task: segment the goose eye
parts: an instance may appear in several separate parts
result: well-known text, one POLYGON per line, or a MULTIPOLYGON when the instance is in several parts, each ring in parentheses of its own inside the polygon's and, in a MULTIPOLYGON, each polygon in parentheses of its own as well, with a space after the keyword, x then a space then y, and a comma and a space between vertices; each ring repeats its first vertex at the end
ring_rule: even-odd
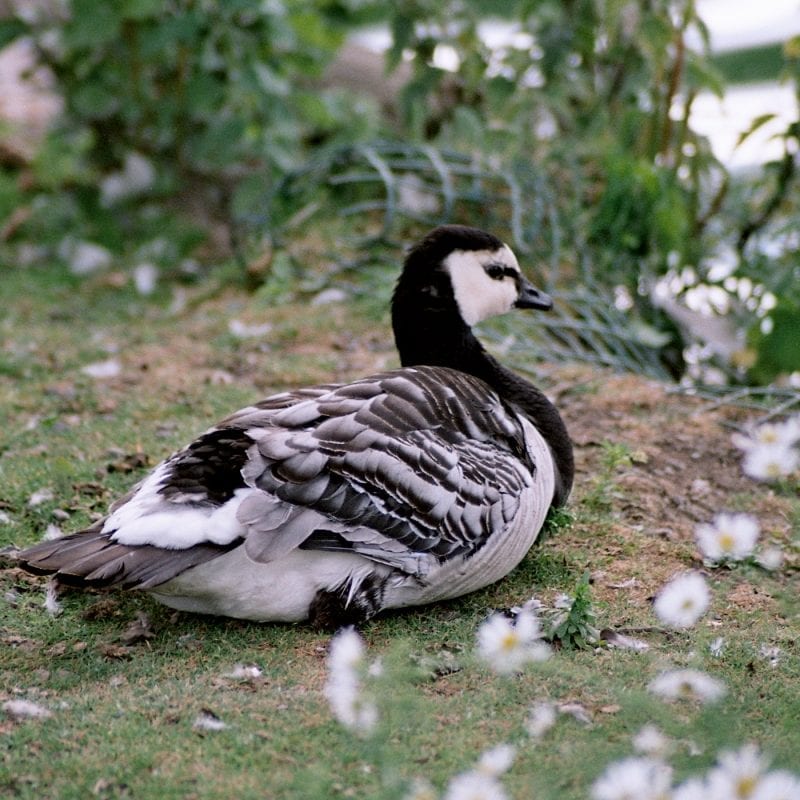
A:
POLYGON ((506 273, 505 266, 498 264, 490 264, 485 267, 485 271, 488 276, 493 279, 498 280, 503 278, 506 273))

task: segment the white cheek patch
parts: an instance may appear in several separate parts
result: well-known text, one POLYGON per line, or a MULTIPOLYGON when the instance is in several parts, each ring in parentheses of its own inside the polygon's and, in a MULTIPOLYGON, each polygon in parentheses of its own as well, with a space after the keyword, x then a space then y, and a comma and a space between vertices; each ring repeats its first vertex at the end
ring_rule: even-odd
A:
POLYGON ((507 246, 497 251, 482 250, 478 251, 456 250, 449 254, 443 263, 450 276, 455 299, 464 322, 470 327, 492 316, 506 313, 512 308, 518 297, 518 291, 515 283, 510 276, 500 280, 492 279, 486 273, 484 265, 494 262, 501 263, 518 270, 516 259, 507 246))

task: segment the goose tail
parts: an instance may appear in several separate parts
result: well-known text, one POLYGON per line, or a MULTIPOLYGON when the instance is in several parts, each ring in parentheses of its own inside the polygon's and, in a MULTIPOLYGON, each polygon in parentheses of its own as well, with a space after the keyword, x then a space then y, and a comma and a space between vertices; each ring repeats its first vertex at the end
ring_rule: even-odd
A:
POLYGON ((165 550, 151 545, 131 546, 113 541, 113 531, 102 532, 102 520, 89 528, 58 539, 45 541, 17 553, 15 559, 22 568, 35 574, 54 576, 62 584, 80 587, 114 587, 148 589, 159 585, 175 577, 190 568, 224 553, 234 544, 225 546, 210 544, 204 544, 181 550, 165 550))

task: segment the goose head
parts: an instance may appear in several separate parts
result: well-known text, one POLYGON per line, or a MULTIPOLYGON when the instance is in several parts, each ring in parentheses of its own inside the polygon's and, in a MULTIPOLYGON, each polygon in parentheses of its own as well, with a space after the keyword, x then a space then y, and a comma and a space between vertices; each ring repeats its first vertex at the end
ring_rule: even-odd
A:
POLYGON ((492 316, 505 313, 514 308, 549 310, 552 306, 552 298, 535 287, 523 276, 513 251, 497 237, 479 229, 458 225, 444 225, 433 230, 409 251, 393 300, 393 315, 396 328, 401 316, 406 315, 412 320, 427 312, 456 313, 464 325, 470 327, 492 316))

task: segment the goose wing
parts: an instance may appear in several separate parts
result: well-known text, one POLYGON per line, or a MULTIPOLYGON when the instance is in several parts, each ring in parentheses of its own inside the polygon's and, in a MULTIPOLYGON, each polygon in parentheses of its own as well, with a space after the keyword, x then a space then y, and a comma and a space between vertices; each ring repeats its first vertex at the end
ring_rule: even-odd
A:
MULTIPOLYGON (((242 542, 253 561, 275 561, 295 548, 350 551, 420 577, 447 560, 476 552, 494 531, 502 530, 515 517, 521 492, 532 482, 534 473, 519 420, 490 388, 474 377, 447 368, 419 367, 389 371, 345 385, 316 387, 275 396, 234 414, 158 467, 125 501, 114 507, 95 538, 104 537, 103 548, 126 546, 133 554, 145 547, 152 558, 162 558, 162 569, 138 570, 149 578, 140 581, 127 570, 119 554, 112 570, 86 542, 83 567, 65 564, 59 569, 82 574, 95 582, 153 586, 185 570, 188 552, 194 551, 200 560, 207 560, 242 542)), ((51 573, 59 563, 57 541, 36 559, 25 553, 29 565, 51 573)))
POLYGON ((245 546, 252 559, 270 561, 295 548, 352 551, 418 576, 454 556, 468 556, 480 548, 492 532, 502 529, 515 516, 521 491, 530 484, 535 467, 528 459, 523 431, 516 417, 482 381, 462 373, 442 368, 421 367, 401 369, 357 381, 282 409, 243 431, 256 442, 241 473, 246 484, 261 491, 244 498, 236 516, 248 529, 245 546))

